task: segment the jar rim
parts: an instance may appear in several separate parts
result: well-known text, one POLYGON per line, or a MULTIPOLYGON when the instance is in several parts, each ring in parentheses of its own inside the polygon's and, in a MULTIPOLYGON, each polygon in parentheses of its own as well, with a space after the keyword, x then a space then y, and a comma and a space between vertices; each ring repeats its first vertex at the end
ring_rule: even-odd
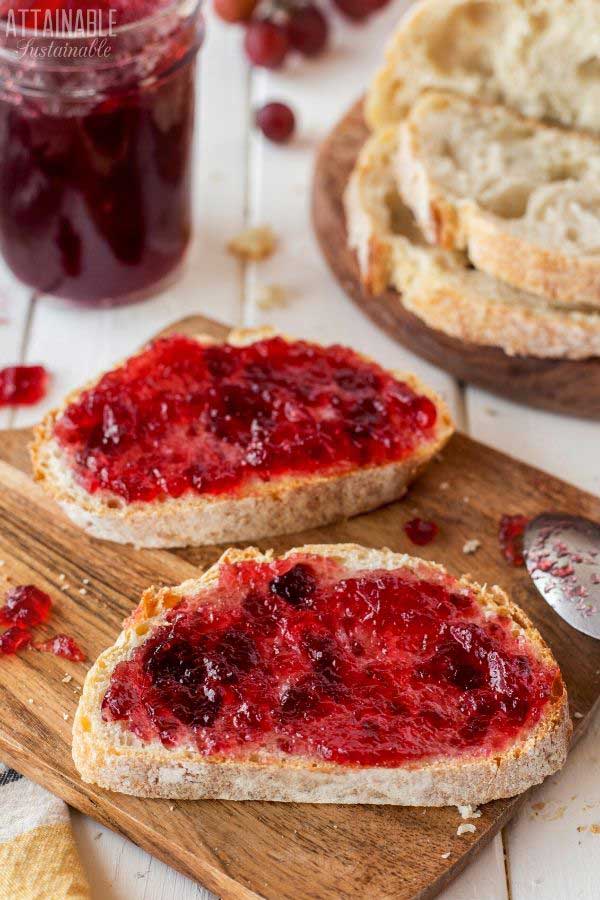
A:
MULTIPOLYGON (((165 6, 161 6, 157 11, 141 18, 113 28, 108 30, 100 30, 96 32, 66 31, 47 33, 39 29, 32 29, 19 27, 19 36, 30 41, 38 40, 75 41, 89 41, 91 37, 101 38, 112 37, 120 37, 150 28, 158 24, 174 13, 183 13, 188 15, 199 12, 204 4, 204 0, 171 0, 165 6)), ((0 43, 8 34, 8 23, 4 17, 0 22, 0 43)))

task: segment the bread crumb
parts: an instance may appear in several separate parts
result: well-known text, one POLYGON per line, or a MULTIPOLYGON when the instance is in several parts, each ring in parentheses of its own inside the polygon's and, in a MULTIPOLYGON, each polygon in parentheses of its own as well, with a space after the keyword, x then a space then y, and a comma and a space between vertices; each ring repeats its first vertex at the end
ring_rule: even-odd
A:
POLYGON ((3 567, 5 564, 5 560, 1 559, 0 560, 0 567, 3 567))
POLYGON ((285 306, 287 301, 287 292, 283 286, 275 284, 265 285, 259 288, 255 298, 256 305, 259 309, 266 310, 285 306))
POLYGON ((61 589, 64 591, 68 590, 70 586, 68 583, 63 583, 61 589))
POLYGON ((449 482, 445 481, 440 484, 440 490, 445 491, 449 489, 449 482))
POLYGON ((71 675, 67 673, 62 679, 61 678, 62 683, 68 684, 72 679, 72 675, 71 675))
POLYGON ((471 834, 476 832, 476 826, 471 823, 464 823, 459 825, 456 832, 457 836, 460 836, 467 833, 471 833, 471 834))
POLYGON ((479 549, 481 545, 481 541, 475 537, 471 539, 467 540, 463 546, 463 553, 467 555, 473 554, 479 549))
POLYGON ((589 826, 589 830, 593 833, 596 834, 600 834, 600 824, 593 824, 589 826))
POLYGON ((80 589, 79 590, 79 594, 83 596, 87 595, 87 591, 86 588, 82 588, 80 589))
POLYGON ((66 580, 66 576, 65 573, 60 573, 59 577, 59 581, 63 582, 66 580))
POLYGON ((582 713, 580 712, 575 712, 574 711, 573 716, 575 719, 581 719, 584 717, 582 713))
POLYGON ((85 585, 89 585, 90 581, 90 579, 88 578, 84 578, 83 577, 82 582, 85 585))
POLYGON ((448 859, 450 856, 451 854, 449 850, 448 852, 441 854, 441 858, 444 859, 448 859))
POLYGON ((27 699, 28 704, 33 705, 34 701, 31 697, 27 699))
POLYGON ((169 806, 169 810, 172 811, 174 811, 175 807, 173 804, 170 804, 169 806))
POLYGON ((63 712, 63 718, 66 722, 68 720, 69 716, 69 714, 65 712, 64 714, 63 712))
POLYGON ((463 819, 475 818, 479 818, 482 814, 478 808, 469 804, 467 805, 458 805, 457 808, 458 812, 463 819))
POLYGON ((277 239, 275 234, 269 226, 257 226, 244 229, 228 242, 227 249, 231 254, 244 261, 258 261, 266 259, 273 254, 277 245, 277 239))

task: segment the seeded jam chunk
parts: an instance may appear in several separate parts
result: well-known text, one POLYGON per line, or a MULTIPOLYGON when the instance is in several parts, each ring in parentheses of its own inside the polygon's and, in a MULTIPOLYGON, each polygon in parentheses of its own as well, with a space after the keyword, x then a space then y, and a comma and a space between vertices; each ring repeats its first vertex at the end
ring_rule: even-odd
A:
POLYGON ((441 756, 484 756, 500 752, 538 722, 560 677, 557 669, 537 657, 518 637, 508 617, 484 614, 473 593, 447 575, 424 580, 407 568, 349 572, 341 564, 321 556, 298 554, 284 560, 222 564, 217 585, 202 593, 202 603, 188 596, 167 612, 151 636, 115 667, 101 707, 104 720, 118 723, 145 741, 159 740, 167 748, 192 745, 202 754, 235 756, 262 750, 356 766, 391 766, 441 756))
POLYGON ((289 343, 276 336, 241 348, 228 345, 204 346, 182 335, 156 340, 149 348, 108 374, 66 408, 54 426, 54 436, 67 455, 78 481, 91 493, 106 490, 128 502, 178 497, 188 493, 213 495, 240 489, 257 479, 267 481, 276 476, 318 473, 337 474, 358 466, 373 466, 402 460, 433 434, 438 413, 433 402, 353 351, 340 346, 322 347, 301 341, 289 343))

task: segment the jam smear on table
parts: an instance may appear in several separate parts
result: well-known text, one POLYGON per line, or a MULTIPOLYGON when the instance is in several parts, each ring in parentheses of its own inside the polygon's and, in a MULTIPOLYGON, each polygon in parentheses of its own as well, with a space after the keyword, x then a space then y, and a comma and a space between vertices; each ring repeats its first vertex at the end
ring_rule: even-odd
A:
POLYGON ((0 406, 32 405, 43 399, 46 394, 49 377, 47 370, 41 366, 29 366, 19 365, 17 366, 10 366, 0 370, 0 406))
POLYGON ((449 575, 427 575, 427 581, 407 569, 350 572, 334 560, 301 554, 269 563, 245 562, 223 565, 217 585, 202 594, 201 605, 193 596, 177 601, 148 639, 114 669, 101 709, 105 721, 117 721, 144 740, 158 739, 166 748, 192 744, 204 755, 238 755, 258 748, 298 756, 312 755, 338 764, 391 766, 439 755, 486 755, 501 751, 526 728, 534 727, 555 690, 561 690, 558 670, 541 660, 519 642, 508 617, 484 615, 473 594, 449 575))
POLYGON ((404 531, 414 545, 424 546, 432 542, 439 532, 439 528, 435 522, 416 517, 404 524, 404 531))
POLYGON ((104 489, 128 502, 179 497, 185 493, 218 494, 279 475, 344 472, 357 466, 373 466, 402 460, 418 445, 432 439, 437 417, 435 403, 351 350, 337 345, 325 348, 302 341, 288 343, 278 336, 241 347, 226 345, 203 346, 188 337, 175 336, 155 341, 148 349, 102 378, 98 384, 69 405, 55 424, 54 435, 68 456, 78 481, 91 493, 104 489))
POLYGON ((24 649, 31 643, 31 634, 26 628, 19 626, 13 626, 0 634, 0 655, 12 655, 18 653, 20 649, 24 649))
POLYGON ((31 628, 48 621, 51 612, 52 602, 48 594, 33 585, 22 585, 12 588, 7 594, 4 606, 0 608, 0 625, 13 625, 23 628, 31 628))
POLYGON ((506 561, 513 566, 518 567, 524 565, 523 546, 523 538, 524 532, 531 518, 518 514, 516 515, 503 515, 500 520, 499 527, 499 541, 502 554, 506 561))
POLYGON ((71 636, 64 634, 58 634, 53 637, 41 643, 35 644, 35 649, 44 652, 48 652, 61 657, 77 662, 86 661, 86 655, 71 636))

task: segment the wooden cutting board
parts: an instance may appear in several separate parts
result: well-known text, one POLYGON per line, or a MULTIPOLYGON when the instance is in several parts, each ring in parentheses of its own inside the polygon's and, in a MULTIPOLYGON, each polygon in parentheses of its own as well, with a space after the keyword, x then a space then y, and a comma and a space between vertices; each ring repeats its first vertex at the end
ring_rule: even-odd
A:
POLYGON ((355 256, 347 245, 342 195, 359 152, 368 135, 368 130, 363 118, 362 100, 357 102, 339 122, 322 145, 317 160, 313 183, 313 223, 323 254, 344 291, 381 327, 404 346, 463 381, 478 385, 503 396, 537 407, 570 415, 600 420, 600 358, 576 361, 507 356, 501 349, 466 343, 428 327, 421 319, 406 310, 402 304, 401 295, 391 289, 377 295, 370 294, 362 286, 355 256))
MULTIPOLYGON (((111 793, 80 783, 69 753, 71 724, 87 666, 29 650, 18 657, 0 657, 0 758, 70 803, 226 898, 266 897, 288 900, 378 897, 404 899, 433 897, 510 818, 524 798, 491 803, 484 807, 475 835, 455 835, 460 820, 455 808, 438 809, 299 805, 283 804, 144 800, 111 793)), ((417 514, 437 521, 441 535, 420 554, 444 563, 456 574, 469 570, 477 579, 504 585, 531 616, 558 657, 569 691, 573 710, 584 716, 574 722, 580 735, 600 693, 600 644, 568 628, 538 597, 523 570, 510 568, 500 557, 496 527, 501 514, 556 509, 600 519, 600 500, 458 434, 401 503, 325 528, 257 543, 278 552, 306 542, 356 541, 374 547, 385 545, 396 551, 414 551, 403 533, 403 522, 417 514), (462 547, 473 536, 483 541, 475 556, 464 556, 462 547)), ((50 622, 39 638, 62 630, 74 636, 92 659, 113 641, 143 589, 152 583, 177 583, 216 560, 222 547, 179 551, 139 551, 90 539, 73 527, 29 479, 26 449, 28 430, 0 434, 0 560, 0 576, 7 584, 34 583, 51 593, 56 605, 50 622)), ((226 328, 193 317, 169 330, 225 335, 226 328)))

